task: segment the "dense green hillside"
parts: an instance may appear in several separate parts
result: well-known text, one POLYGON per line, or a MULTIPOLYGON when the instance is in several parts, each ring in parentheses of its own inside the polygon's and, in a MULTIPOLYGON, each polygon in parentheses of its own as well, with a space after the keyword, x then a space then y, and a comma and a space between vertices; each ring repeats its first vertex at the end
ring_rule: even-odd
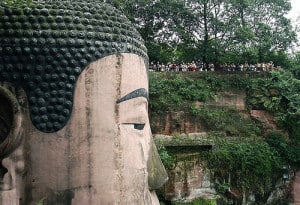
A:
MULTIPOLYGON (((199 119, 205 124, 208 135, 214 139, 218 148, 203 153, 203 163, 210 171, 219 194, 225 194, 227 190, 237 190, 245 195, 254 194, 257 201, 261 204, 265 202, 284 172, 283 167, 291 164, 291 169, 296 170, 300 165, 300 82, 292 73, 285 71, 268 73, 247 73, 241 72, 233 73, 203 72, 186 72, 177 73, 173 72, 155 73, 150 73, 150 113, 158 113, 163 114, 169 111, 184 111, 199 119), (250 117, 245 117, 245 111, 241 112, 233 107, 212 107, 205 104, 219 92, 234 89, 246 90, 246 102, 247 106, 246 115, 253 109, 268 111, 274 118, 279 129, 266 131, 264 124, 250 117), (196 106, 197 102, 203 104, 200 108, 196 106)), ((163 148, 162 158, 166 165, 173 159, 163 148)), ((155 124, 155 119, 151 119, 151 124, 155 124)))

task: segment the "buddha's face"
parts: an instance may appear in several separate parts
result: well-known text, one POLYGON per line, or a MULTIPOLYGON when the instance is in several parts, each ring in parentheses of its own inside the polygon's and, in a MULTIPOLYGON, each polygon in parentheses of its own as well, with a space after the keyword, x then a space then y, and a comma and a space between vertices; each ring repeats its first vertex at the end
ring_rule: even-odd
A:
POLYGON ((23 138, 16 140, 19 145, 2 158, 2 166, 9 171, 2 178, 2 189, 8 190, 1 193, 2 204, 36 204, 42 200, 44 205, 77 204, 159 204, 156 195, 152 190, 163 184, 167 179, 165 171, 158 156, 152 140, 148 116, 148 78, 144 59, 134 54, 118 54, 108 56, 92 63, 80 74, 74 93, 74 103, 71 116, 64 128, 54 133, 45 133, 38 130, 32 124, 28 113, 26 104, 19 103, 22 108, 22 132, 18 132, 23 138))

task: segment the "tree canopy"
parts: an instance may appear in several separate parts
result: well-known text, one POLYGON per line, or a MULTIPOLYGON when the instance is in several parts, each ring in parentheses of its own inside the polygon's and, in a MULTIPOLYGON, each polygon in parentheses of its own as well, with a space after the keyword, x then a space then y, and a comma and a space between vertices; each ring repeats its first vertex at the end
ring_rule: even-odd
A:
POLYGON ((296 33, 286 15, 291 8, 290 0, 179 0, 130 0, 126 1, 118 0, 105 0, 115 5, 125 13, 135 25, 145 40, 149 53, 150 59, 163 61, 180 61, 201 60, 207 63, 210 62, 219 63, 228 62, 238 63, 247 61, 250 62, 258 62, 269 61, 273 57, 281 53, 286 51, 291 44, 296 41, 296 33))

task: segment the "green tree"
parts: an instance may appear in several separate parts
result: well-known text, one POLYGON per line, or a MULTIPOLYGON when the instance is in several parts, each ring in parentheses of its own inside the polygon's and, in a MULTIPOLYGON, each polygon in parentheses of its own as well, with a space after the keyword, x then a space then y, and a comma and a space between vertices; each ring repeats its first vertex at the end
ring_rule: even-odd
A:
MULTIPOLYGON (((163 44, 160 51, 155 54, 158 56, 152 58, 157 59, 161 53, 169 53, 173 55, 173 59, 180 61, 189 61, 192 59, 202 59, 205 63, 212 62, 216 63, 221 62, 230 62, 239 63, 247 61, 253 62, 269 60, 274 53, 283 52, 296 40, 296 34, 289 19, 284 16, 291 8, 289 0, 180 0, 159 0, 155 1, 143 0, 130 0, 126 1, 116 0, 105 0, 112 3, 125 12, 125 13, 135 25, 145 40, 147 47, 151 49, 159 47, 158 44, 163 44)), ((167 57, 161 60, 167 61, 171 58, 167 57)))
POLYGON ((244 200, 250 194, 254 194, 266 200, 270 193, 280 173, 280 169, 282 166, 282 161, 279 155, 266 143, 261 141, 251 142, 239 142, 241 143, 226 141, 226 140, 218 143, 218 148, 211 151, 203 158, 212 174, 216 185, 217 190, 221 193, 234 189, 240 190, 243 194, 244 200))
POLYGON ((253 51, 257 55, 259 61, 265 61, 270 53, 276 51, 286 50, 291 43, 296 40, 296 35, 291 25, 291 21, 284 16, 291 8, 290 2, 286 0, 277 0, 273 1, 263 0, 228 0, 225 7, 227 15, 232 16, 231 21, 229 26, 232 33, 228 42, 230 51, 231 49, 236 53, 241 55, 245 52, 253 51))

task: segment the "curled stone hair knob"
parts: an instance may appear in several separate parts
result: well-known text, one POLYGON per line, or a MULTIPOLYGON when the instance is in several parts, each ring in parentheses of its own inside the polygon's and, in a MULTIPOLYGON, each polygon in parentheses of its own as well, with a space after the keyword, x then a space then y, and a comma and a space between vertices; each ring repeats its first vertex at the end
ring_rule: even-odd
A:
POLYGON ((72 21, 72 17, 70 16, 65 16, 64 18, 64 22, 67 23, 71 23, 72 21))
POLYGON ((75 29, 75 24, 71 23, 67 23, 66 25, 66 29, 71 30, 75 29))
MULTIPOLYGON (((58 119, 58 115, 54 113, 50 115, 50 120, 53 121, 57 121, 58 119)), ((54 107, 53 106, 49 106, 48 110, 49 110, 53 111, 54 109, 54 107)))
POLYGON ((57 100, 57 104, 59 105, 63 105, 65 100, 64 98, 60 96, 57 100))
POLYGON ((51 122, 47 122, 46 124, 47 130, 52 130, 53 128, 53 123, 51 122))
POLYGON ((47 112, 47 108, 45 107, 41 107, 39 110, 39 114, 46 114, 47 112))
POLYGON ((38 18, 38 22, 41 23, 42 23, 46 22, 46 18, 43 16, 39 16, 38 18))
POLYGON ((39 123, 37 126, 38 129, 47 131, 47 128, 46 123, 39 123))
POLYGON ((38 61, 38 56, 36 55, 40 54, 40 48, 38 47, 34 47, 32 50, 35 55, 36 53, 35 57, 38 61))
POLYGON ((40 12, 40 9, 36 8, 35 7, 32 11, 32 14, 38 16, 40 12))
POLYGON ((42 8, 40 12, 42 14, 40 15, 47 16, 49 15, 49 10, 46 8, 42 8))
POLYGON ((73 18, 73 21, 75 24, 79 24, 80 22, 80 18, 77 16, 73 18))
MULTIPOLYGON (((35 96, 39 99, 44 99, 42 97, 44 93, 39 87, 38 89, 36 89, 34 93, 35 93, 35 96)), ((43 104, 41 103, 37 103, 40 105, 44 105, 44 102, 43 104)), ((36 101, 39 102, 43 102, 40 100, 36 101)), ((38 82, 37 84, 39 85, 38 82)))
POLYGON ((55 20, 53 16, 48 16, 46 19, 48 23, 53 23, 55 20))
POLYGON ((13 28, 14 29, 21 29, 22 28, 22 24, 19 22, 15 22, 15 24, 14 22, 12 26, 13 28))
POLYGON ((49 24, 45 22, 44 22, 40 24, 41 29, 48 29, 49 28, 49 24))
POLYGON ((47 115, 42 115, 41 118, 41 122, 45 123, 48 122, 49 119, 47 115))
POLYGON ((56 9, 50 9, 49 12, 52 16, 56 16, 58 12, 58 10, 56 9))
MULTIPOLYGON (((38 126, 40 123, 40 118, 37 114, 33 119, 33 123, 37 124, 38 126)), ((37 106, 36 108, 35 106, 32 110, 34 109, 38 110, 37 106)), ((31 112, 34 113, 36 112, 31 112)), ((38 113, 38 112, 37 111, 37 113, 38 113)))
POLYGON ((63 109, 62 114, 64 117, 68 117, 68 116, 70 113, 69 109, 63 109))
POLYGON ((72 101, 68 100, 65 102, 65 106, 68 110, 69 109, 72 107, 72 101))
POLYGON ((14 74, 12 77, 12 78, 14 81, 18 81, 19 79, 19 75, 18 74, 14 74))
MULTIPOLYGON (((60 115, 58 119, 58 120, 60 123, 64 123, 66 119, 67 118, 62 115, 60 115)), ((60 109, 60 111, 61 113, 63 109, 60 109)))
POLYGON ((61 16, 56 16, 55 21, 58 23, 62 23, 63 21, 63 17, 61 16))

